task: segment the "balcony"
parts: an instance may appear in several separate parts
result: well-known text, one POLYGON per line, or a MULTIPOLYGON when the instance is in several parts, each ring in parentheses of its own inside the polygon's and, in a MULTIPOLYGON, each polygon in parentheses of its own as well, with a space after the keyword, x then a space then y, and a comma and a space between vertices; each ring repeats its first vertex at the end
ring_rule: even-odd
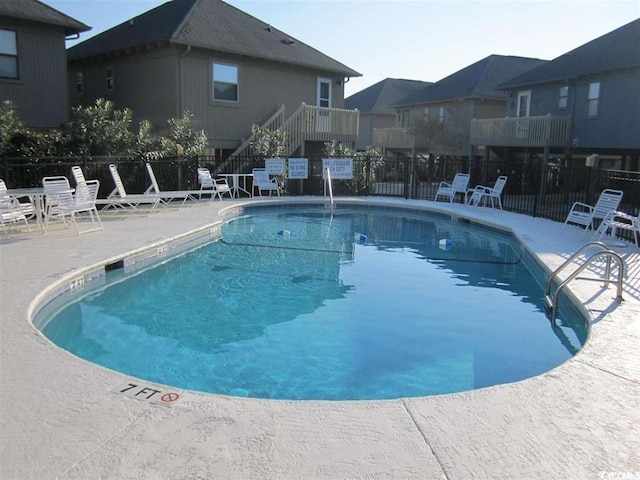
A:
MULTIPOLYGON (((342 109, 312 106, 302 103, 298 109, 286 118, 284 105, 280 106, 277 111, 261 126, 268 130, 285 132, 287 136, 287 143, 285 147, 285 155, 291 155, 306 141, 337 141, 345 143, 352 143, 357 141, 359 130, 359 111, 342 109)), ((232 153, 230 157, 249 154, 251 144, 256 136, 252 135, 232 153)))
POLYGON ((562 117, 547 115, 545 116, 489 119, 473 119, 471 123, 470 144, 475 145, 515 147, 558 147, 565 148, 570 146, 571 124, 571 117, 562 117))
POLYGON ((359 130, 359 111, 343 109, 320 107, 303 104, 299 109, 292 117, 291 123, 294 127, 290 133, 292 136, 300 135, 307 141, 330 141, 334 140, 342 142, 349 143, 357 141, 359 130), (297 123, 295 119, 296 115, 298 116, 297 123))

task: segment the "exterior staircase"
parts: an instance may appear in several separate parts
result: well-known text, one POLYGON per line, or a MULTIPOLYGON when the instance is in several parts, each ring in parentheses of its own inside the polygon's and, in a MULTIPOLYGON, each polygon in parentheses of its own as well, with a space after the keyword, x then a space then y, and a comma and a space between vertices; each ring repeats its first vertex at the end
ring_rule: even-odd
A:
MULTIPOLYGON (((300 149, 304 150, 304 142, 309 141, 327 141, 356 142, 359 128, 359 111, 342 109, 312 106, 302 103, 292 115, 285 119, 285 105, 280 106, 276 111, 261 127, 269 130, 287 132, 287 142, 284 153, 285 157, 291 156, 300 149)), ((227 160, 220 165, 219 170, 223 172, 232 158, 251 154, 251 146, 256 137, 252 135, 236 149, 227 160)))

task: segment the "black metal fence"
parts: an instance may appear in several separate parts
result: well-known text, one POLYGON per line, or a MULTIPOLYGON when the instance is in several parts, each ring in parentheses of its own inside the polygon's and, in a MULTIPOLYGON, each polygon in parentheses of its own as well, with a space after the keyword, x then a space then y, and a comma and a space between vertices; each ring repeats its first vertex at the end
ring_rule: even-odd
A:
MULTIPOLYGON (((604 188, 620 189, 624 192, 620 210, 636 216, 640 209, 640 172, 621 171, 552 165, 543 165, 538 161, 531 162, 473 161, 463 158, 413 158, 401 157, 371 158, 356 156, 353 162, 354 179, 333 181, 333 191, 335 196, 366 195, 389 196, 416 199, 433 199, 441 181, 450 182, 458 171, 471 174, 470 188, 479 184, 491 186, 498 176, 505 175, 509 177, 502 199, 504 210, 563 222, 573 203, 578 201, 593 205, 604 188)), ((107 165, 115 163, 129 194, 145 192, 150 183, 143 160, 123 157, 63 158, 11 158, 3 157, 0 174, 10 188, 41 186, 42 177, 61 175, 71 177, 71 167, 79 164, 82 168, 86 178, 100 180, 100 197, 105 197, 115 188, 107 165)), ((214 173, 250 173, 252 168, 264 167, 264 159, 256 156, 236 157, 224 161, 216 157, 201 156, 197 157, 171 157, 150 161, 162 191, 199 189, 196 172, 198 167, 207 167, 214 173)), ((309 178, 304 180, 285 180, 285 192, 289 195, 323 195, 322 158, 310 158, 309 163, 309 178)))

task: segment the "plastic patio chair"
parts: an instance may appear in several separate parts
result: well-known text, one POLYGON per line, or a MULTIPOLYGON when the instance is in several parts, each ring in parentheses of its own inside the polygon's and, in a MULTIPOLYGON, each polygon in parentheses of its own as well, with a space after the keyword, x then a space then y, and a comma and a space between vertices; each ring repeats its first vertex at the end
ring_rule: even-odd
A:
POLYGON ((16 199, 9 196, 7 192, 7 188, 4 180, 0 179, 0 207, 5 207, 8 209, 17 209, 21 211, 27 218, 31 218, 35 216, 35 212, 33 204, 30 202, 20 202, 16 199))
POLYGON ((72 169, 72 174, 73 174, 76 185, 84 183, 86 183, 86 180, 83 172, 80 166, 73 166, 72 169))
POLYGON ((33 206, 29 203, 21 203, 14 199, 8 195, 6 185, 4 181, 0 179, 0 221, 5 237, 8 237, 7 225, 16 223, 23 221, 31 234, 31 229, 27 219, 28 216, 32 216, 34 212, 33 206))
POLYGON ((99 180, 92 180, 77 184, 75 191, 75 196, 71 189, 62 190, 60 187, 63 182, 57 177, 44 177, 43 182, 46 198, 49 199, 49 195, 54 196, 55 202, 49 205, 45 219, 44 230, 45 234, 51 220, 59 219, 67 225, 67 217, 69 217, 78 235, 103 229, 96 205, 96 201, 99 188, 99 180), (86 230, 81 231, 76 220, 76 216, 81 213, 88 213, 91 220, 92 227, 86 230))
POLYGON ((433 201, 437 201, 438 197, 441 196, 448 197, 451 204, 458 193, 462 193, 464 197, 464 202, 467 202, 468 185, 470 180, 470 174, 462 173, 457 173, 451 183, 443 182, 445 181, 441 181, 433 201))
POLYGON ((269 174, 265 168, 254 168, 252 171, 253 179, 252 194, 253 196, 253 191, 257 189, 260 197, 263 191, 268 191, 270 197, 273 191, 275 191, 279 197, 280 195, 280 189, 277 182, 276 178, 270 178, 269 174))
POLYGON ((497 199, 498 206, 502 211, 501 195, 508 179, 508 176, 499 176, 495 182, 494 187, 490 187, 479 185, 474 188, 468 201, 469 205, 478 206, 482 203, 487 201, 487 199, 491 201, 491 206, 495 209, 495 202, 497 199))
POLYGON ((574 224, 582 226, 587 230, 591 229, 595 230, 594 220, 598 219, 603 220, 609 213, 617 210, 623 196, 623 190, 604 189, 601 193, 596 204, 593 206, 580 202, 575 202, 572 206, 564 224, 574 224))
POLYGON ((211 200, 217 195, 220 200, 222 200, 222 194, 227 193, 232 199, 233 195, 230 187, 225 179, 222 178, 218 179, 214 179, 208 169, 202 167, 197 169, 199 184, 200 182, 200 190, 199 194, 201 199, 203 194, 211 194, 211 200))
POLYGON ((610 229, 612 237, 615 237, 618 230, 626 230, 631 231, 636 247, 640 248, 640 214, 634 217, 634 216, 618 211, 612 211, 607 214, 594 234, 593 239, 595 241, 602 240, 610 229))

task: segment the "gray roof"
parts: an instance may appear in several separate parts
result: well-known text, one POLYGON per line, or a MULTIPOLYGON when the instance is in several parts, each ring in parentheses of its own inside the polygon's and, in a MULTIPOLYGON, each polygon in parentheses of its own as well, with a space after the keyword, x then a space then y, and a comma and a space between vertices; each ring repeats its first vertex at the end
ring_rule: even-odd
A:
POLYGON ((169 43, 192 46, 211 50, 309 67, 340 74, 344 76, 360 76, 359 73, 309 46, 272 27, 268 24, 220 0, 172 0, 72 47, 68 52, 69 60, 76 60, 118 52, 138 47, 169 43))
POLYGON ((475 98, 500 99, 505 97, 505 93, 498 88, 500 84, 513 77, 544 63, 544 60, 513 56, 491 55, 455 73, 396 102, 395 106, 429 103, 456 99, 475 98))
POLYGON ((581 76, 610 71, 640 67, 640 18, 615 30, 562 55, 551 61, 507 81, 500 86, 504 88, 510 88, 528 85, 558 81, 581 76))
POLYGON ((91 28, 83 23, 78 21, 67 15, 37 0, 2 0, 0 3, 0 16, 4 16, 32 21, 46 24, 59 26, 65 28, 65 34, 69 35, 87 31, 91 28))
POLYGON ((431 84, 431 82, 427 82, 412 80, 387 78, 363 90, 352 95, 345 99, 345 108, 350 109, 357 109, 362 113, 396 113, 392 106, 395 102, 404 97, 431 84))

